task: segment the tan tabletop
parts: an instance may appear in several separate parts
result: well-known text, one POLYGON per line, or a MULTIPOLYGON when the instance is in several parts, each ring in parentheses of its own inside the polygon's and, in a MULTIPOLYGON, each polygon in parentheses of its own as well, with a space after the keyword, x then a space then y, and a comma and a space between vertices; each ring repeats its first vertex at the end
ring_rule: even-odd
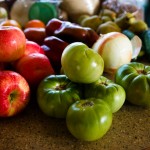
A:
POLYGON ((41 112, 37 105, 36 101, 33 99, 31 99, 30 103, 24 111, 20 114, 14 117, 10 118, 0 118, 0 150, 143 150, 147 148, 150 150, 150 109, 143 109, 138 107, 132 106, 126 103, 121 109, 113 115, 113 121, 112 125, 110 129, 104 137, 96 141, 92 142, 86 142, 80 141, 76 139, 71 135, 67 129, 66 125, 65 120, 61 119, 56 119, 48 117, 41 112))

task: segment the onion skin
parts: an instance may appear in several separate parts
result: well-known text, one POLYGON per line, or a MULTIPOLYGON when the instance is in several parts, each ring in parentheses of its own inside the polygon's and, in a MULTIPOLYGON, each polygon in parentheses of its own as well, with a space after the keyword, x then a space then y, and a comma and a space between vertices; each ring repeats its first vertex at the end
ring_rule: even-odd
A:
POLYGON ((119 32, 112 32, 102 35, 100 35, 99 39, 96 41, 92 47, 92 49, 99 53, 102 57, 104 61, 104 72, 112 74, 114 74, 117 69, 122 65, 131 62, 132 56, 132 46, 131 42, 128 38, 128 37, 123 34, 119 32))

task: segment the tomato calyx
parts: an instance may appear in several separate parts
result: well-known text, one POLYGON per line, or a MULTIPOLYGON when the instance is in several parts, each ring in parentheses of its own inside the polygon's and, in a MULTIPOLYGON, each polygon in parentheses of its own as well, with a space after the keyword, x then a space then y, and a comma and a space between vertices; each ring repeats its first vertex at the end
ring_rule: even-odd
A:
POLYGON ((63 84, 57 86, 56 85, 55 90, 62 90, 66 89, 67 85, 65 84, 61 85, 63 84))
POLYGON ((80 106, 85 107, 90 107, 94 105, 94 102, 92 101, 86 101, 80 106))
POLYGON ((97 82, 97 85, 101 85, 108 86, 108 83, 106 79, 105 81, 97 82))
POLYGON ((148 73, 144 70, 137 70, 138 74, 148 75, 146 74, 148 73))
POLYGON ((106 86, 109 84, 106 82, 104 82, 100 83, 106 86))

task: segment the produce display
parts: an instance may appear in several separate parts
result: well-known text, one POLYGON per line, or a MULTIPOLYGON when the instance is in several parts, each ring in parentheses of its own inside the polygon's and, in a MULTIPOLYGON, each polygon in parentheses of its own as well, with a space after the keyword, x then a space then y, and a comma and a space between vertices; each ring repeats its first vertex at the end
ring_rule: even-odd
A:
MULTIPOLYGON (((120 13, 114 10, 109 8, 109 3, 105 3, 98 13, 98 0, 88 2, 93 3, 93 9, 87 13, 76 14, 78 11, 74 9, 73 14, 68 14, 70 19, 71 16, 76 16, 76 19, 62 20, 56 17, 51 19, 46 23, 38 19, 30 19, 22 26, 17 21, 10 18, 0 23, 0 112, 0 117, 12 117, 20 113, 27 105, 31 100, 30 95, 34 92, 37 104, 42 112, 49 117, 66 120, 66 126, 69 132, 76 138, 83 141, 94 141, 103 137, 109 130, 113 121, 113 114, 118 112, 122 108, 126 101, 133 105, 150 109, 149 78, 150 66, 143 63, 139 62, 139 58, 144 58, 149 64, 150 58, 150 30, 145 21, 137 17, 137 13, 133 12, 120 13), (110 75, 110 78, 105 75, 110 75), (4 88, 8 89, 5 92, 4 88)), ((66 4, 64 3, 61 7, 63 8, 66 4)), ((69 7, 73 7, 72 2, 69 7)), ((67 0, 63 2, 70 3, 67 0)), ((87 1, 82 1, 86 3, 87 1)))

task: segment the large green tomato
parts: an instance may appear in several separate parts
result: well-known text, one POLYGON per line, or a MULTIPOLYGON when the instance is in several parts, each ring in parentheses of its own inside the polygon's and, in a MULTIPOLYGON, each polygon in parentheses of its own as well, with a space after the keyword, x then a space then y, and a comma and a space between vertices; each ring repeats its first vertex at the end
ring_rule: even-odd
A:
POLYGON ((70 106, 67 113, 66 120, 67 127, 71 134, 78 139, 85 141, 92 141, 97 140, 105 135, 110 128, 112 123, 112 113, 107 103, 100 99, 91 98, 89 99, 81 100, 77 101, 70 106))
POLYGON ((62 67, 64 72, 68 77, 71 81, 81 83, 91 83, 97 80, 103 72, 104 66, 104 62, 101 56, 96 52, 92 49, 91 49, 86 45, 80 42, 75 42, 70 44, 64 49, 64 50, 62 54, 61 61, 62 67))
POLYGON ((142 63, 135 62, 131 62, 131 63, 123 65, 116 71, 115 77, 115 81, 116 83, 121 85, 125 90, 126 92, 126 98, 130 103, 141 106, 146 107, 150 107, 150 66, 147 66, 142 63))
POLYGON ((111 110, 112 110, 112 113, 114 113, 118 111, 123 105, 125 101, 126 95, 125 90, 119 85, 115 83, 111 80, 110 80, 103 76, 101 76, 96 82, 89 84, 85 84, 84 90, 84 94, 85 98, 96 97, 94 98, 99 98, 105 101, 109 105, 111 110))
POLYGON ((78 100, 80 100, 81 95, 82 95, 81 91, 82 87, 79 84, 71 82, 65 75, 51 75, 42 80, 38 87, 37 94, 37 98, 38 104, 41 110, 47 115, 52 117, 61 118, 65 118, 69 107, 71 104, 78 100))

